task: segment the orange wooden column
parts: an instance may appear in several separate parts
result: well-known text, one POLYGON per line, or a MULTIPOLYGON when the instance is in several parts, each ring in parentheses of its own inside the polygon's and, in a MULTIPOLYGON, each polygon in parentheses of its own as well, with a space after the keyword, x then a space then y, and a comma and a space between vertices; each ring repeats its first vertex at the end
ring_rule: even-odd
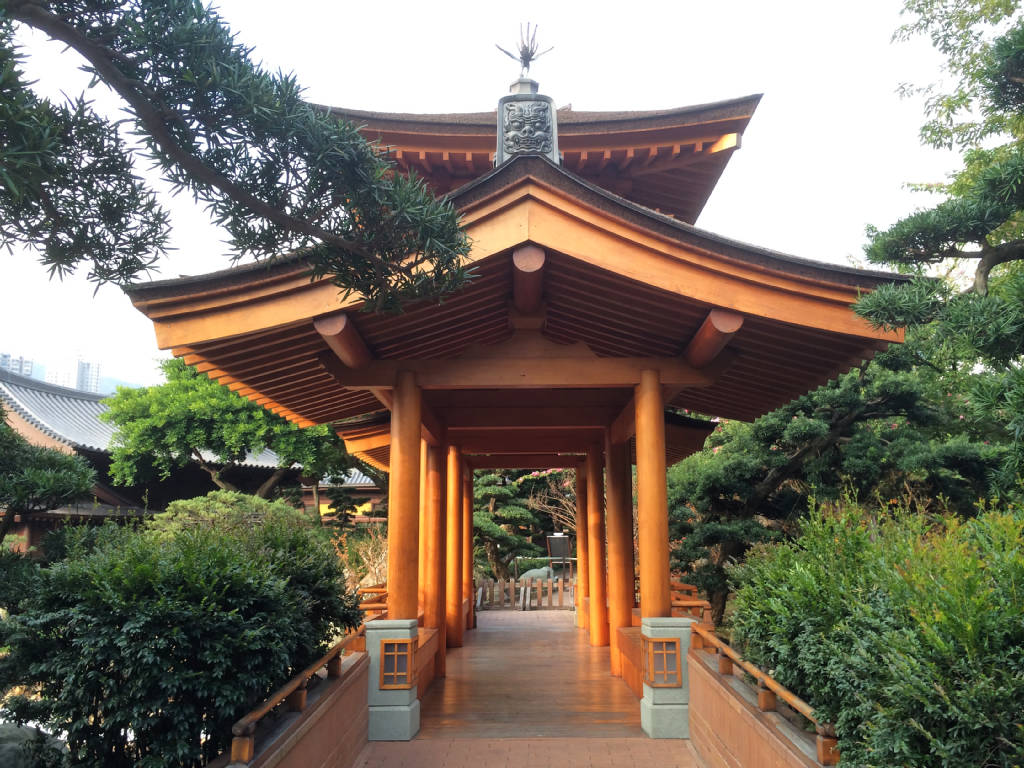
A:
POLYGON ((424 550, 426 590, 425 597, 424 623, 427 628, 436 628, 438 632, 438 650, 435 667, 435 676, 442 678, 445 674, 446 607, 445 600, 445 563, 446 559, 445 544, 445 522, 443 502, 444 492, 444 459, 441 447, 426 446, 426 514, 425 525, 427 533, 424 550))
POLYGON ((474 532, 473 525, 473 470, 467 467, 464 469, 462 500, 463 504, 463 562, 462 593, 464 598, 469 600, 469 610, 466 622, 466 629, 471 629, 476 627, 473 581, 474 560, 473 553, 474 532))
POLYGON ((427 577, 426 541, 429 534, 427 520, 428 489, 427 484, 427 441, 421 438, 420 445, 420 492, 419 525, 418 560, 418 610, 425 615, 427 599, 427 577))
POLYGON ((583 600, 589 596, 589 575, 587 538, 588 534, 587 513, 588 509, 587 496, 587 480, 586 465, 584 464, 576 468, 576 524, 577 546, 577 569, 575 599, 577 611, 577 625, 584 628, 588 625, 589 615, 585 609, 583 600))
POLYGON ((644 370, 635 389, 639 567, 640 573, 640 605, 642 617, 666 617, 671 615, 669 562, 667 492, 663 395, 657 370, 644 370))
POLYGON ((608 613, 611 671, 613 675, 621 676, 621 665, 617 628, 631 626, 634 597, 634 574, 632 508, 632 483, 628 447, 627 443, 613 444, 606 439, 605 457, 608 578, 608 613))
POLYGON ((458 446, 448 445, 446 451, 446 564, 445 576, 446 640, 447 647, 461 647, 463 643, 464 622, 462 612, 462 563, 463 543, 462 538, 463 506, 462 502, 463 474, 462 458, 458 446))
POLYGON ((399 371, 395 381, 391 426, 390 469, 388 523, 388 619, 416 619, 418 615, 418 562, 419 545, 421 394, 411 371, 399 371))
POLYGON ((603 461, 601 447, 594 445, 587 450, 586 464, 587 468, 588 536, 587 554, 589 578, 589 625, 590 645, 595 646, 608 645, 609 640, 605 547, 605 514, 603 478, 603 461))

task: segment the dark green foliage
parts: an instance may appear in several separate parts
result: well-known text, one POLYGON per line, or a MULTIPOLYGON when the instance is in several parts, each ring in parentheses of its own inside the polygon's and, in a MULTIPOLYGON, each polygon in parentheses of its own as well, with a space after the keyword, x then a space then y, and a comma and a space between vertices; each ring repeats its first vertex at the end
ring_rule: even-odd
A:
POLYGON ((145 149, 128 149, 118 140, 114 126, 78 105, 63 109, 35 99, 19 75, 9 20, 0 31, 0 61, 5 103, 4 187, 12 191, 0 198, 0 228, 7 242, 39 242, 44 261, 60 274, 92 260, 92 278, 126 283, 150 265, 166 241, 166 220, 150 192, 131 176, 134 153, 152 161, 176 190, 189 192, 226 229, 237 256, 270 257, 301 248, 315 275, 327 275, 345 292, 359 292, 375 309, 394 309, 409 299, 436 298, 458 287, 468 277, 463 262, 469 248, 451 204, 436 199, 420 180, 398 174, 381 149, 364 141, 354 126, 305 101, 294 76, 263 71, 213 10, 194 0, 50 0, 2 0, 2 16, 41 31, 84 56, 92 73, 122 99, 145 149), (53 201, 73 201, 67 210, 51 210, 53 201))
POLYGON ((87 495, 95 482, 95 474, 84 459, 55 450, 31 445, 7 424, 2 409, 0 409, 0 510, 4 511, 0 523, 0 544, 13 524, 15 515, 26 515, 53 509, 87 495))
POLYGON ((199 766, 227 747, 233 722, 321 651, 336 633, 360 621, 354 597, 345 593, 343 575, 332 547, 322 532, 293 508, 220 491, 203 499, 182 502, 141 530, 108 526, 91 552, 71 540, 68 559, 40 571, 38 588, 0 628, 0 645, 10 645, 10 653, 0 659, 0 688, 27 684, 39 690, 39 700, 12 697, 5 714, 19 721, 34 720, 54 731, 67 732, 71 766, 199 766))
POLYGON ((732 574, 738 585, 732 621, 733 640, 747 657, 812 704, 819 719, 836 724, 843 764, 862 766, 1017 766, 1024 757, 1024 542, 1024 514, 1019 510, 985 512, 965 524, 953 518, 927 519, 906 512, 874 521, 861 510, 848 508, 838 512, 814 512, 804 524, 800 538, 791 543, 756 548, 732 574))
POLYGON ((1024 24, 1019 24, 994 42, 989 59, 980 77, 985 89, 991 112, 1024 112, 1024 24))
POLYGON ((535 540, 541 527, 541 521, 527 505, 523 487, 516 481, 527 472, 515 471, 501 473, 480 471, 474 474, 474 525, 475 547, 480 549, 488 570, 495 579, 508 579, 512 574, 512 562, 518 556, 545 555, 545 551, 535 540))
POLYGON ((117 394, 104 401, 110 409, 100 417, 117 427, 113 438, 111 473, 116 484, 130 485, 158 475, 165 480, 174 468, 195 462, 209 474, 214 483, 224 490, 237 490, 230 481, 230 468, 243 462, 249 453, 256 454, 268 447, 279 456, 279 468, 256 493, 266 498, 284 477, 289 467, 298 465, 304 475, 316 480, 326 475, 341 475, 355 463, 345 450, 343 441, 326 425, 302 428, 238 395, 177 359, 162 363, 167 382, 160 385, 138 389, 119 388, 117 394))
POLYGON ((841 498, 844 491, 885 500, 903 495, 908 490, 965 514, 973 514, 974 503, 994 492, 989 476, 999 466, 1004 448, 986 443, 985 423, 963 418, 971 409, 956 382, 940 377, 931 368, 907 366, 919 347, 908 345, 797 399, 751 423, 720 423, 702 451, 669 469, 670 517, 675 544, 672 554, 673 567, 708 593, 718 622, 723 615, 727 593, 726 565, 741 558, 752 544, 786 535, 806 509, 811 495, 821 500, 841 498))

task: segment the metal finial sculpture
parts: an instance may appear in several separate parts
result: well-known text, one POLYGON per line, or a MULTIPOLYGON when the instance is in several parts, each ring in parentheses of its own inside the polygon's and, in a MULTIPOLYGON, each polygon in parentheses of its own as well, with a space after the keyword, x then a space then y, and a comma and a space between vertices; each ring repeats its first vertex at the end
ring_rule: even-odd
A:
POLYGON ((533 27, 531 33, 531 25, 527 22, 525 32, 521 23, 520 28, 520 41, 518 47, 518 56, 496 44, 498 49, 514 60, 520 63, 522 68, 520 76, 525 78, 528 74, 531 63, 553 49, 553 46, 539 53, 536 41, 537 26, 533 27))

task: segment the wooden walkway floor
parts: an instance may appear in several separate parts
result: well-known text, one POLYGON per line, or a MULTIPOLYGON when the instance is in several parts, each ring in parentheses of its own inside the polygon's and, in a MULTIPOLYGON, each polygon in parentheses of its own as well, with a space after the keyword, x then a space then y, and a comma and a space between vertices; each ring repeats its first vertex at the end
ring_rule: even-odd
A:
POLYGON ((479 613, 477 629, 466 634, 467 646, 448 652, 447 679, 436 681, 422 701, 421 730, 417 738, 409 742, 378 742, 369 744, 355 768, 482 768, 505 766, 517 768, 631 767, 694 768, 700 766, 687 741, 647 739, 639 725, 639 703, 622 681, 609 675, 609 649, 590 647, 586 633, 575 628, 570 611, 492 611, 479 613))

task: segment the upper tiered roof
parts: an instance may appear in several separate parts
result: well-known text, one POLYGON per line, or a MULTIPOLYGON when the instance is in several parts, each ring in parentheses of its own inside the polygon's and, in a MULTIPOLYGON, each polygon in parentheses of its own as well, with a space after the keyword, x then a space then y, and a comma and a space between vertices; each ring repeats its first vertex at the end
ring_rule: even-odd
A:
MULTIPOLYGON (((577 111, 569 107, 557 110, 558 142, 564 168, 588 181, 626 199, 692 224, 698 217, 734 151, 741 146, 741 137, 761 97, 754 95, 730 100, 665 110, 641 111, 577 111)), ((332 113, 361 126, 363 135, 388 147, 400 170, 412 170, 424 177, 438 193, 447 193, 493 170, 497 137, 496 112, 433 114, 387 113, 328 107, 332 113)))

